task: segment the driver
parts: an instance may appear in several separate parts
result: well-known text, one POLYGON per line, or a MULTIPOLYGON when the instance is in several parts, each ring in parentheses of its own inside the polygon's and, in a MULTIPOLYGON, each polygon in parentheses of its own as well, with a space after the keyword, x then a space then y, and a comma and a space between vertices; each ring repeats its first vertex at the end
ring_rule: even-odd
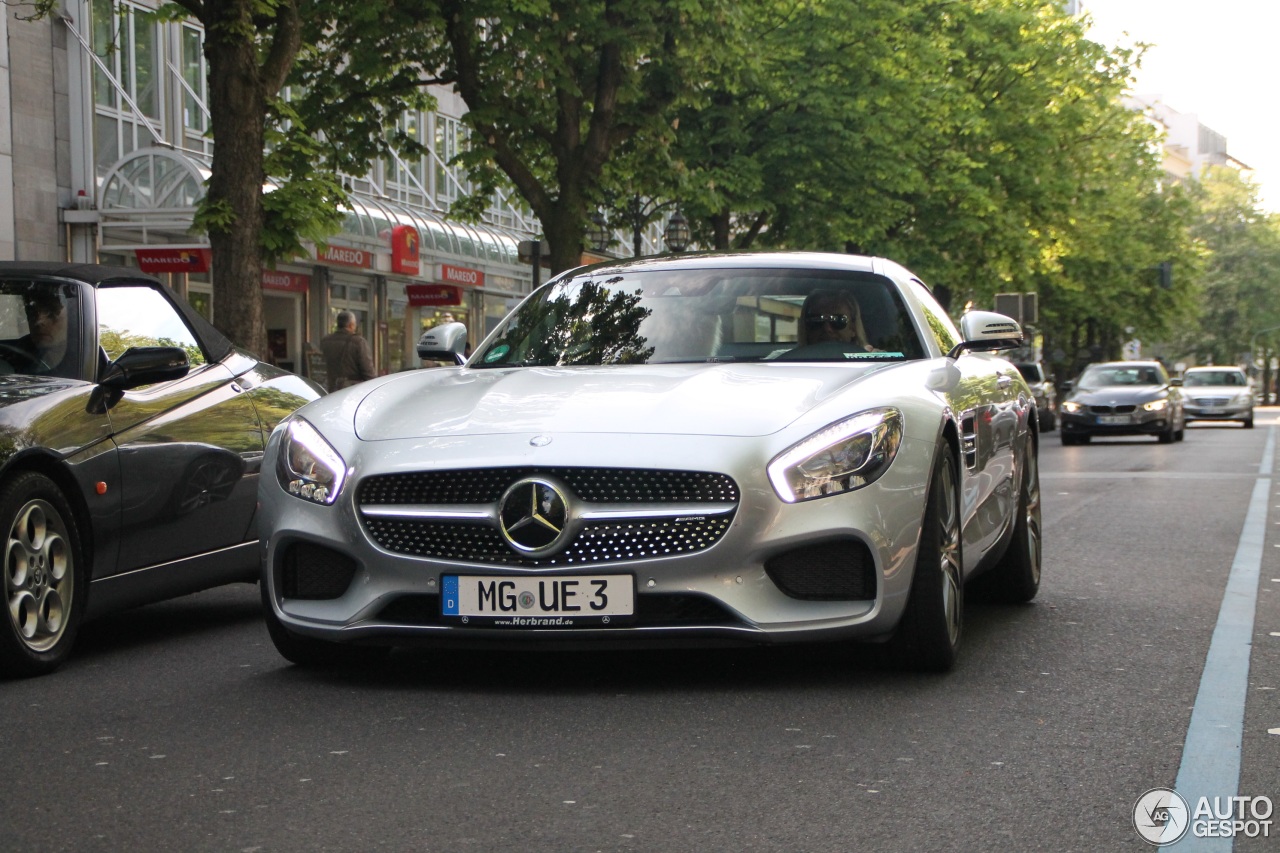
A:
POLYGON ((65 303, 57 292, 50 290, 35 290, 22 295, 29 329, 28 334, 18 339, 16 344, 31 355, 33 362, 31 373, 72 377, 78 373, 70 352, 68 333, 68 317, 65 303))
POLYGON ((799 342, 802 346, 830 342, 849 344, 869 352, 875 349, 868 344, 857 302, 848 293, 832 290, 814 290, 806 298, 802 306, 799 342))

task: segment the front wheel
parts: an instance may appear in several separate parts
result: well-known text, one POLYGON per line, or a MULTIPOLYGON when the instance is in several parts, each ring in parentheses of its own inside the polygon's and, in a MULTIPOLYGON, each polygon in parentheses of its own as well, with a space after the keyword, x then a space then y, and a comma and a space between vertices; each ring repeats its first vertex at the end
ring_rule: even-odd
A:
POLYGON ((69 655, 85 608, 87 583, 74 516, 69 504, 55 483, 41 473, 23 472, 0 487, 0 526, 8 532, 4 550, 4 585, 8 617, 0 634, 0 673, 14 678, 47 674, 58 668, 69 655))
POLYGON ((948 443, 939 448, 934 464, 918 547, 916 564, 907 605, 892 641, 893 651, 902 665, 915 670, 940 672, 949 670, 956 660, 962 635, 964 594, 962 565, 962 547, 957 474, 954 453, 948 443))

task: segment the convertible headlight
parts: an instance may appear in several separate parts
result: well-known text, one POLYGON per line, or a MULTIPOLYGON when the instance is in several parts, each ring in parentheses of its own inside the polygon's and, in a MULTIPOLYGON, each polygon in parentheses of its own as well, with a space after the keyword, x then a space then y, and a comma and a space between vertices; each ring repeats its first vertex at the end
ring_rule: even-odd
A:
POLYGON ((1165 410, 1168 406, 1168 399, 1159 399, 1142 404, 1144 410, 1153 412, 1165 410))
POLYGON ((1077 413, 1081 412, 1086 408, 1083 404, 1073 401, 1064 401, 1061 405, 1062 411, 1069 413, 1077 413))
POLYGON ((346 465, 342 458, 311 424, 295 416, 286 423, 281 441, 276 472, 281 486, 292 495, 327 506, 334 503, 346 478, 346 465))
POLYGON ((832 424, 813 434, 775 457, 767 466, 768 477, 780 498, 789 503, 838 494, 857 489, 874 482, 888 469, 900 445, 902 436, 902 413, 896 409, 887 408, 867 411, 832 424))

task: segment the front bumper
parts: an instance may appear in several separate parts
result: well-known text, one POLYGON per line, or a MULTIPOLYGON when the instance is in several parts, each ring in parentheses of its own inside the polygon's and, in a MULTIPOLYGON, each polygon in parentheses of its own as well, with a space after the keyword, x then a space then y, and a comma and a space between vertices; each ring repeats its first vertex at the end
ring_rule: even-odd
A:
POLYGON ((1106 436, 1111 435, 1157 435, 1168 431, 1171 424, 1169 411, 1150 412, 1138 411, 1129 413, 1100 415, 1089 412, 1079 413, 1072 413, 1060 408, 1058 413, 1060 430, 1065 434, 1106 436))
MULTIPOLYGON (((399 645, 423 641, 453 644, 584 645, 618 644, 667 645, 672 641, 749 644, 886 637, 898 623, 909 591, 934 446, 905 437, 893 464, 882 478, 860 490, 790 505, 778 499, 763 470, 762 438, 636 436, 626 438, 628 469, 717 471, 731 476, 740 496, 726 531, 709 547, 630 559, 626 553, 565 563, 534 561, 524 564, 389 551, 386 536, 374 537, 368 516, 356 502, 363 477, 412 470, 402 459, 448 459, 447 469, 496 468, 534 463, 526 438, 499 435, 471 437, 461 449, 456 442, 380 442, 366 446, 371 458, 353 460, 358 474, 333 506, 318 506, 286 493, 275 482, 273 449, 264 461, 260 525, 263 581, 277 619, 293 633, 331 641, 399 645), (503 626, 464 621, 444 613, 441 598, 447 575, 551 579, 605 574, 634 578, 635 615, 608 624, 503 626), (855 594, 836 599, 787 586, 778 564, 801 561, 809 553, 832 555, 832 572, 846 565, 867 571, 855 594), (345 561, 350 575, 322 598, 298 593, 298 547, 312 549, 302 565, 345 561)), ((535 450, 537 468, 617 467, 618 439, 594 436, 535 450)))
POLYGON ((1199 404, 1189 401, 1184 406, 1184 416, 1186 420, 1224 420, 1228 421, 1239 420, 1250 420, 1253 416, 1253 403, 1199 404))

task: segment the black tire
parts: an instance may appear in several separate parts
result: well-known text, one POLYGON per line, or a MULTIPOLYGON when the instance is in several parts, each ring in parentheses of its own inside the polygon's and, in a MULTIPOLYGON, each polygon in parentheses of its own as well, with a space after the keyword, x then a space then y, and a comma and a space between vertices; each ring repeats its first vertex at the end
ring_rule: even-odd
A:
POLYGON ((954 453, 948 443, 939 447, 933 469, 909 598, 903 615, 891 642, 892 651, 898 665, 919 671, 943 672, 952 668, 957 657, 963 631, 964 590, 958 478, 954 453))
POLYGON ((268 584, 263 580, 260 585, 265 620, 270 638, 280 654, 291 663, 305 667, 346 667, 376 663, 387 658, 390 648, 373 646, 360 646, 330 642, 292 633, 280 622, 272 606, 268 584))
POLYGON ((1171 420, 1168 428, 1157 435, 1159 443, 1168 444, 1174 443, 1176 439, 1176 424, 1171 420))
POLYGON ((1243 422, 1244 428, 1252 429, 1254 426, 1254 418, 1252 412, 1243 422))
POLYGON ((979 579, 982 592, 992 600, 1009 603, 1024 603, 1032 600, 1037 594, 1041 576, 1042 558, 1041 497, 1038 473, 1038 457, 1031 437, 1027 436, 1024 441, 1019 489, 1019 502, 1012 537, 1006 553, 996 565, 979 579))
POLYGON ((6 533, 4 560, 5 617, 0 635, 0 674, 9 677, 29 677, 47 674, 57 669, 69 655, 84 614, 87 598, 87 575, 74 513, 58 486, 43 474, 24 471, 0 486, 0 530, 6 533))

